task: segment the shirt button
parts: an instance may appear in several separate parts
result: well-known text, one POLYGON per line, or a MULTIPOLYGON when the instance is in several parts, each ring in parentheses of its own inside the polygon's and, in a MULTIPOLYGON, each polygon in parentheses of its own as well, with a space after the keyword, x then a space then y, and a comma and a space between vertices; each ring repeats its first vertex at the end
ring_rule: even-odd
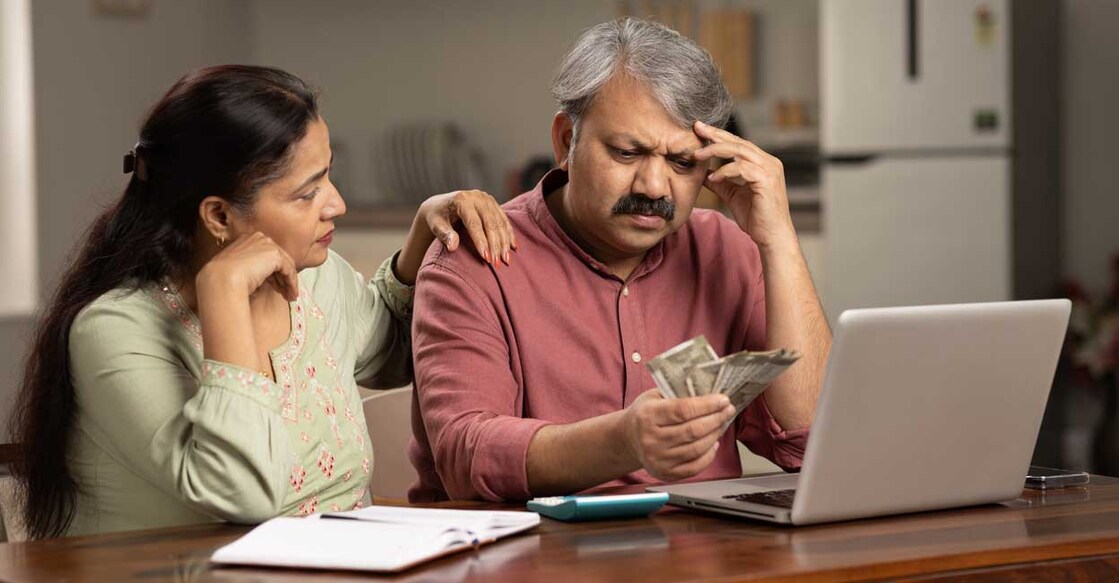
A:
POLYGON ((629 295, 629 293, 628 286, 624 286, 626 287, 623 287, 622 292, 623 296, 628 297, 629 295))
POLYGON ((636 363, 640 363, 642 359, 642 355, 638 352, 634 352, 632 355, 632 360, 636 363))

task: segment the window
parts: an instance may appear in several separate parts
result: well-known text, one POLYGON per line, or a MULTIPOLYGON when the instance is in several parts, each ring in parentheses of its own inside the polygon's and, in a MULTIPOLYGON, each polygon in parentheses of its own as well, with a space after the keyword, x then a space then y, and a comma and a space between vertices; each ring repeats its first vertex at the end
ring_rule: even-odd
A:
POLYGON ((28 315, 34 311, 37 301, 37 235, 32 64, 30 0, 0 0, 0 115, 0 316, 28 315))

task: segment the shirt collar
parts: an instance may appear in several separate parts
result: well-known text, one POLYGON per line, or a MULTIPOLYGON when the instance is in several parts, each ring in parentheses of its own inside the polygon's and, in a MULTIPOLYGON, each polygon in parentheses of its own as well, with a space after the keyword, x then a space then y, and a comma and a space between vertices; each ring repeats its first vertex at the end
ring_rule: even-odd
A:
MULTIPOLYGON (((565 246, 579 259, 593 271, 601 276, 621 281, 607 266, 584 251, 560 226, 545 203, 545 196, 568 184, 568 173, 564 170, 557 168, 548 172, 540 181, 533 190, 528 193, 527 205, 530 216, 545 235, 555 243, 565 246)), ((662 263, 663 259, 665 241, 663 239, 647 252, 642 262, 632 274, 629 280, 634 280, 651 272, 662 263)))

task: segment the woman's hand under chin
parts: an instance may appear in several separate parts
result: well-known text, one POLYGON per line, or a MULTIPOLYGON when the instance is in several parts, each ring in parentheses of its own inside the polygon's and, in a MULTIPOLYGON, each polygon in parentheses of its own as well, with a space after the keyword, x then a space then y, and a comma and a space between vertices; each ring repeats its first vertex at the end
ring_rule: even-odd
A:
POLYGON ((222 288, 240 297, 249 297, 269 281, 289 302, 297 298, 299 289, 297 269, 291 257, 270 238, 259 232, 238 237, 222 249, 199 271, 195 282, 197 293, 222 288))

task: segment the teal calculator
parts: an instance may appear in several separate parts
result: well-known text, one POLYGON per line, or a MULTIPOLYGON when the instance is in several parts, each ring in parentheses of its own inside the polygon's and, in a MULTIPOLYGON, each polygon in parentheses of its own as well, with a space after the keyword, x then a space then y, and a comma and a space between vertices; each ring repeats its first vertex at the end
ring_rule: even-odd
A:
POLYGON ((637 494, 596 496, 592 495, 534 498, 527 503, 527 509, 557 520, 572 522, 581 521, 636 518, 646 516, 658 510, 669 500, 668 493, 639 493, 637 494))

